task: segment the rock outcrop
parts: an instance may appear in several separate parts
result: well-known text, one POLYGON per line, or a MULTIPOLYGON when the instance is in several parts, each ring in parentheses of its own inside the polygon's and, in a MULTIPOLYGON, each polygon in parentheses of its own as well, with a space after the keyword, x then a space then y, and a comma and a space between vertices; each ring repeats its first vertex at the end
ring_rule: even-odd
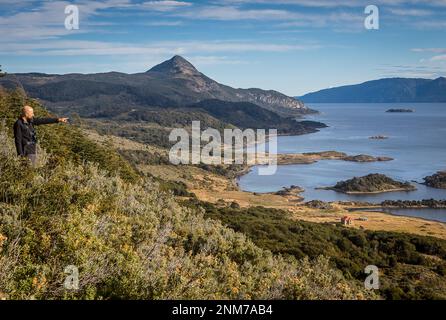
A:
POLYGON ((446 189, 446 171, 440 171, 435 174, 424 178, 425 184, 426 185, 430 187, 441 189, 446 189))

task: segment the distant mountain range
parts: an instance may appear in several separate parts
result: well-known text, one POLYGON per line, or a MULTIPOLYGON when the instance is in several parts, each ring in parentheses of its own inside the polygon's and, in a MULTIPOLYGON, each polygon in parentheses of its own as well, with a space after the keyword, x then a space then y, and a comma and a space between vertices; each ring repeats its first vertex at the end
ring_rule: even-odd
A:
POLYGON ((368 103, 425 102, 446 102, 446 78, 440 77, 434 80, 426 79, 396 78, 389 78, 365 82, 361 84, 344 86, 322 90, 307 94, 298 98, 307 103, 368 103))
POLYGON ((219 83, 209 78, 200 72, 190 63, 179 55, 158 65, 143 73, 129 74, 114 72, 94 74, 73 74, 59 75, 35 73, 17 74, 10 74, 0 79, 0 85, 7 88, 22 87, 31 96, 39 99, 51 109, 63 111, 68 108, 84 116, 91 116, 97 113, 103 114, 109 112, 113 114, 124 112, 137 108, 156 107, 183 107, 206 100, 213 99, 231 102, 249 102, 276 113, 288 116, 311 112, 302 103, 296 99, 272 90, 250 89, 236 89, 219 83))

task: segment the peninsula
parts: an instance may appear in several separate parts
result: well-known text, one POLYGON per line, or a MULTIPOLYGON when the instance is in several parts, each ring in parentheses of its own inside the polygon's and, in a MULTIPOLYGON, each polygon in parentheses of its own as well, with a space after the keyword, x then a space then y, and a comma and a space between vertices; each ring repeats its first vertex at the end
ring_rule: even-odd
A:
POLYGON ((392 179, 382 174, 370 174, 362 177, 355 177, 351 179, 344 181, 340 181, 334 187, 321 188, 319 189, 333 190, 338 192, 342 192, 348 194, 370 194, 387 192, 398 191, 413 191, 417 189, 408 182, 400 182, 392 179))

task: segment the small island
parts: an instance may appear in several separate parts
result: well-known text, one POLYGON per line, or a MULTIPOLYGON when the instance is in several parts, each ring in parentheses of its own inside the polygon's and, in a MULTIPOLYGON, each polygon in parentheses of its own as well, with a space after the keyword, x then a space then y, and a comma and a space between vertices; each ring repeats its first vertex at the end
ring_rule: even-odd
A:
POLYGON ((397 108, 399 109, 389 109, 385 112, 392 113, 412 113, 416 111, 412 109, 397 108))
MULTIPOLYGON (((277 154, 277 164, 281 165, 304 164, 311 164, 321 160, 339 160, 355 162, 370 162, 391 161, 394 159, 389 157, 383 156, 372 156, 363 154, 355 155, 349 155, 345 153, 341 152, 333 151, 323 151, 321 152, 304 153, 288 154, 277 154)), ((265 155, 260 154, 256 156, 257 158, 257 164, 267 163, 266 153, 265 155)))
POLYGON ((343 158, 344 161, 361 162, 376 162, 387 161, 391 161, 394 159, 393 158, 381 156, 377 157, 370 156, 368 155, 361 154, 359 155, 351 156, 347 156, 343 158))
POLYGON ((369 137, 369 139, 376 140, 384 140, 389 138, 388 136, 382 135, 375 135, 377 136, 373 136, 369 137))
POLYGON ((440 171, 435 174, 424 178, 425 183, 424 184, 430 187, 441 189, 446 189, 446 171, 440 171))
POLYGON ((334 187, 321 188, 319 189, 332 190, 348 194, 365 194, 380 193, 398 191, 413 191, 417 189, 408 182, 400 182, 392 179, 382 174, 370 174, 362 177, 355 177, 351 179, 344 181, 340 181, 334 187))
POLYGON ((300 187, 295 185, 291 185, 290 187, 283 187, 283 189, 276 192, 270 193, 269 194, 281 196, 287 199, 287 201, 292 202, 300 202, 304 200, 304 198, 299 194, 305 191, 304 189, 300 187))
POLYGON ((284 187, 280 190, 274 193, 276 195, 288 196, 297 195, 305 191, 304 189, 300 187, 295 185, 291 185, 290 187, 284 187))

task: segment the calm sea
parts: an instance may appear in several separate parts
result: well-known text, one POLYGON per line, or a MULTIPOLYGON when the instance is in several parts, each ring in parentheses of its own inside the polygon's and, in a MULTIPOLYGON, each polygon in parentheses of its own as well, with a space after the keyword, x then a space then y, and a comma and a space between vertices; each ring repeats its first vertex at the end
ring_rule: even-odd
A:
POLYGON ((359 163, 341 161, 325 160, 309 165, 292 165, 280 166, 274 176, 259 176, 256 168, 238 180, 242 190, 257 192, 272 192, 291 185, 298 185, 305 189, 303 195, 306 201, 317 199, 327 201, 351 200, 373 202, 380 202, 384 200, 397 200, 446 199, 446 190, 435 189, 414 183, 419 190, 410 192, 397 192, 369 195, 348 195, 328 190, 315 190, 316 187, 331 186, 341 180, 349 179, 355 176, 362 176, 372 173, 381 173, 397 180, 422 182, 424 177, 440 170, 446 170, 446 103, 438 104, 420 104, 406 103, 402 104, 311 104, 308 106, 321 112, 308 118, 326 123, 330 127, 313 134, 298 136, 278 137, 278 153, 292 153, 315 152, 332 150, 344 152, 352 155, 365 154, 376 156, 387 156, 396 159, 389 162, 359 163), (407 108, 414 109, 415 113, 385 113, 389 108, 407 108), (370 140, 369 136, 384 135, 390 138, 386 140, 370 140))

